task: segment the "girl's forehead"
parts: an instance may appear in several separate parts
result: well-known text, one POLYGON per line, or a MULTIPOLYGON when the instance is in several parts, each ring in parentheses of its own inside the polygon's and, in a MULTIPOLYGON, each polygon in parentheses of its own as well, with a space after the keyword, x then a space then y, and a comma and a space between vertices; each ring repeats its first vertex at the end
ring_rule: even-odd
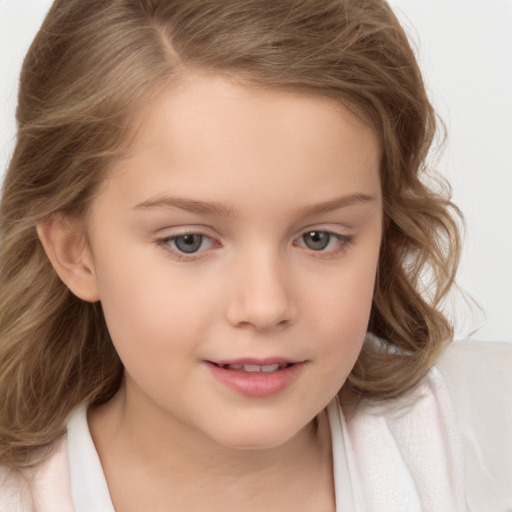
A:
POLYGON ((202 112, 206 115, 218 115, 219 120, 225 118, 230 113, 222 110, 228 103, 237 118, 250 114, 254 119, 267 113, 268 128, 279 127, 279 120, 292 120, 293 116, 300 117, 322 110, 333 118, 342 116, 345 123, 350 122, 358 126, 364 124, 369 129, 375 131, 364 112, 352 102, 342 97, 337 98, 329 97, 323 91, 296 86, 264 85, 250 76, 195 70, 188 70, 176 78, 156 84, 148 93, 148 98, 132 112, 129 122, 137 136, 133 138, 139 145, 147 135, 155 137, 163 124, 170 123, 175 119, 182 123, 194 115, 202 112), (273 109, 269 112, 259 106, 267 106, 273 104, 273 109))
POLYGON ((258 136, 265 135, 269 138, 276 133, 283 135, 288 131, 297 137, 304 136, 312 131, 327 139, 341 135, 345 137, 354 130, 365 136, 369 135, 379 143, 377 133, 352 104, 335 100, 309 90, 288 88, 268 87, 231 76, 198 72, 187 72, 179 79, 161 87, 133 114, 131 122, 134 135, 132 149, 141 148, 169 135, 170 130, 177 135, 188 131, 214 139, 217 133, 216 126, 223 124, 242 129, 244 134, 253 135, 254 143, 258 142, 258 136), (342 127, 350 128, 340 133, 342 127), (262 124, 266 130, 260 130, 262 124))
POLYGON ((165 89, 139 118, 137 133, 127 158, 116 163, 111 176, 117 183, 119 189, 134 205, 166 195, 229 203, 233 201, 246 204, 275 200, 277 204, 285 202, 320 203, 345 195, 380 196, 379 166, 380 162, 380 145, 375 132, 344 107, 319 97, 277 90, 249 88, 216 77, 202 76, 165 89))

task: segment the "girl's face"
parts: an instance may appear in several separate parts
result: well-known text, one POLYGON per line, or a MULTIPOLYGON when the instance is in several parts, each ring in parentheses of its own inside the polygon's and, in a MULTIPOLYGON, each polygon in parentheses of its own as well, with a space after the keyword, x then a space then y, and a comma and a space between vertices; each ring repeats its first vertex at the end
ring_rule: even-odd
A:
POLYGON ((380 147, 374 131, 338 105, 319 98, 288 92, 245 88, 219 78, 196 75, 167 90, 140 118, 140 130, 129 157, 116 163, 106 183, 91 205, 89 240, 94 282, 114 344, 124 365, 126 378, 123 388, 126 408, 144 415, 144 422, 161 421, 227 447, 262 448, 281 445, 303 430, 341 388, 360 351, 368 323, 381 238, 382 202, 379 178, 380 147))

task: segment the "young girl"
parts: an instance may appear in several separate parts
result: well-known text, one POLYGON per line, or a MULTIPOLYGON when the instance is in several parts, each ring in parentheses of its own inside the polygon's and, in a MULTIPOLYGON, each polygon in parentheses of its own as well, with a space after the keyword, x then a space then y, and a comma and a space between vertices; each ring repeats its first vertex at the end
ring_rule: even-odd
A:
POLYGON ((459 253, 456 209, 444 194, 427 186, 425 159, 435 131, 435 117, 408 41, 387 3, 381 0, 242 0, 56 0, 24 61, 19 98, 17 143, 4 185, 1 207, 0 302, 0 506, 1 512, 260 511, 503 511, 512 509, 511 433, 510 348, 505 344, 460 343, 447 346, 453 330, 439 308, 453 282, 459 253))

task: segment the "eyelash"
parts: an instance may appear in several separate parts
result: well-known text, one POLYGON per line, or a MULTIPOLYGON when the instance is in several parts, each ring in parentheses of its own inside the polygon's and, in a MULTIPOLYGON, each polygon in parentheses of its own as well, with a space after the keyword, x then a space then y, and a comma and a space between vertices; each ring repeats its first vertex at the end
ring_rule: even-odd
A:
MULTIPOLYGON (((294 242, 294 245, 298 246, 310 251, 318 257, 327 258, 336 256, 346 251, 352 245, 354 238, 352 235, 344 235, 327 230, 319 230, 312 229, 302 233, 294 242), (309 248, 304 244, 297 244, 297 240, 303 240, 305 236, 314 234, 312 233, 329 235, 328 245, 331 244, 333 238, 337 240, 337 246, 328 252, 323 249, 317 250, 309 248)), ((193 231, 176 234, 155 240, 157 246, 159 246, 172 256, 180 261, 192 261, 197 259, 206 250, 200 250, 203 245, 205 240, 210 240, 213 248, 222 246, 221 244, 205 233, 193 231), (193 235, 201 236, 201 244, 198 251, 187 253, 172 245, 176 240, 182 238, 193 235)))
POLYGON ((191 261, 197 259, 203 251, 187 253, 181 251, 177 248, 173 247, 172 244, 178 239, 190 236, 196 235, 201 237, 201 248, 205 239, 209 239, 211 242, 213 247, 219 247, 220 243, 216 242, 213 238, 203 233, 195 231, 190 231, 177 234, 158 239, 156 241, 157 246, 163 248, 167 253, 181 261, 191 261))
POLYGON ((316 250, 301 244, 300 246, 314 253, 318 257, 328 258, 331 257, 335 257, 340 254, 346 252, 353 242, 354 238, 352 235, 344 235, 327 230, 313 229, 305 232, 300 235, 297 240, 302 240, 303 242, 305 236, 314 234, 319 234, 328 235, 328 239, 327 246, 331 244, 334 238, 337 242, 336 247, 331 250, 323 250, 325 249, 316 250))

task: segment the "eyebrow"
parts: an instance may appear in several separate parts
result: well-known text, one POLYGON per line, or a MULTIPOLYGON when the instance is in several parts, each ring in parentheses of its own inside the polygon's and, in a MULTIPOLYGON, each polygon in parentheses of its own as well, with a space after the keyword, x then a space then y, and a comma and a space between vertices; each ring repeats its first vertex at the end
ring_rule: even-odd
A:
POLYGON ((207 215, 234 216, 234 211, 230 208, 218 202, 209 202, 199 201, 185 198, 167 197, 158 197, 150 199, 138 204, 133 208, 136 210, 164 209, 177 208, 188 212, 207 215))
MULTIPOLYGON (((206 215, 214 215, 231 217, 235 216, 235 212, 231 207, 215 201, 209 202, 201 201, 185 198, 166 196, 152 198, 136 205, 133 209, 138 210, 167 209, 177 208, 188 212, 206 215)), ((297 213, 304 216, 324 213, 361 203, 365 203, 375 201, 374 197, 366 194, 358 193, 354 193, 323 202, 299 208, 297 213)))
POLYGON ((375 201, 375 197, 366 194, 358 193, 354 193, 316 204, 303 207, 298 210, 299 213, 305 216, 326 213, 339 209, 357 204, 375 201))

